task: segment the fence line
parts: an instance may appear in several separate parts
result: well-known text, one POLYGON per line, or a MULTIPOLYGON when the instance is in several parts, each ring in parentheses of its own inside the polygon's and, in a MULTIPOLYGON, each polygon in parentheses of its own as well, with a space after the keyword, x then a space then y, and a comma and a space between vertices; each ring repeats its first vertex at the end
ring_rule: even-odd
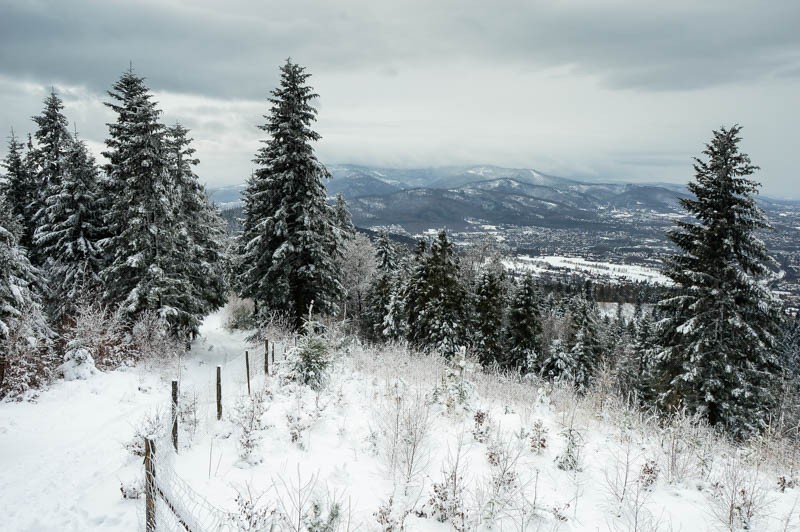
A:
MULTIPOLYGON (((170 461, 178 453, 178 424, 181 413, 178 403, 178 381, 172 381, 170 428, 159 439, 145 438, 145 527, 147 532, 159 530, 173 530, 178 532, 233 531, 232 514, 215 506, 193 489, 191 485, 177 475, 170 461)), ((205 380, 195 383, 195 399, 198 406, 215 407, 214 423, 222 417, 222 380, 227 380, 227 390, 250 388, 250 368, 248 351, 230 359, 226 358, 220 365, 212 366, 211 385, 206 389, 205 380)), ((276 345, 280 346, 278 353, 284 361, 289 346, 273 341, 265 344, 264 384, 270 373, 275 374, 274 358, 276 345), (271 354, 273 358, 272 373, 266 361, 271 354)))

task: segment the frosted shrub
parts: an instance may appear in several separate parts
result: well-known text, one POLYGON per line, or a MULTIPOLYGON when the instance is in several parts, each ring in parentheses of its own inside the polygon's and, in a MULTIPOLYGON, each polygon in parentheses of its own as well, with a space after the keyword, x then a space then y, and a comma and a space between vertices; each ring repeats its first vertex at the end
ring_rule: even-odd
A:
POLYGON ((432 518, 442 523, 449 523, 452 530, 463 532, 467 529, 467 513, 465 509, 465 484, 462 471, 463 466, 462 462, 463 440, 459 440, 455 456, 451 455, 442 472, 442 480, 433 483, 431 496, 427 502, 417 514, 420 517, 432 518))
POLYGON ((770 504, 767 491, 761 481, 758 468, 753 468, 737 459, 731 459, 724 464, 720 476, 712 485, 710 496, 710 509, 713 515, 724 528, 729 531, 744 530, 759 530, 759 519, 765 517, 767 508, 770 504))
POLYGON ((341 504, 335 501, 326 508, 320 500, 314 500, 308 512, 303 519, 305 529, 309 532, 333 532, 337 530, 341 517, 341 504))
POLYGON ((480 443, 485 443, 488 441, 491 428, 491 420, 487 411, 478 409, 475 413, 473 417, 474 424, 472 433, 476 441, 480 443))
POLYGON ((84 378, 93 372, 90 368, 107 369, 115 369, 132 361, 133 355, 131 347, 126 339, 120 314, 109 312, 107 308, 98 304, 82 303, 76 309, 73 324, 63 335, 66 342, 65 363, 61 369, 65 377, 84 378))
POLYGON ((260 532, 266 530, 271 530, 270 526, 274 526, 273 517, 274 511, 260 502, 262 497, 260 496, 254 498, 248 486, 246 494, 241 492, 237 493, 236 500, 237 511, 231 514, 228 519, 234 530, 241 532, 260 532))
POLYGON ((284 376, 285 381, 302 383, 317 391, 324 388, 328 381, 328 374, 332 359, 329 345, 323 335, 317 333, 318 323, 309 319, 304 325, 304 334, 298 339, 298 345, 287 351, 286 362, 288 369, 284 376))
POLYGON ((255 324, 255 320, 253 319, 254 307, 253 301, 249 299, 243 299, 234 294, 231 294, 225 307, 224 312, 224 324, 227 329, 232 330, 244 330, 253 328, 255 324))
POLYGON ((565 441, 565 446, 563 451, 556 459, 556 463, 559 469, 566 471, 582 471, 582 464, 581 453, 583 445, 583 439, 579 432, 571 426, 564 429, 561 434, 565 441))
POLYGON ((137 358, 152 363, 161 363, 176 359, 183 355, 186 351, 186 345, 169 332, 166 321, 154 312, 148 311, 142 313, 133 324, 130 334, 130 346, 137 358))
POLYGON ((0 398, 9 398, 22 399, 25 393, 43 387, 52 380, 58 362, 49 339, 52 334, 46 325, 39 308, 31 304, 22 308, 20 315, 16 317, 6 336, 0 336, 0 398))
POLYGON ((121 494, 124 499, 140 499, 144 492, 145 487, 144 484, 144 479, 141 475, 133 479, 120 481, 120 490, 121 494))
POLYGON ((167 432, 169 417, 160 410, 156 409, 146 414, 134 428, 134 433, 132 437, 123 447, 134 455, 142 457, 145 455, 144 442, 145 438, 156 440, 164 436, 167 432))
POLYGON ((238 440, 239 455, 240 459, 249 464, 255 464, 261 461, 255 454, 260 438, 259 432, 267 427, 262 423, 262 418, 267 409, 268 392, 261 391, 249 396, 241 397, 235 405, 233 419, 237 427, 239 435, 238 440))
POLYGON ((548 430, 541 420, 537 419, 533 424, 529 436, 530 447, 531 451, 537 454, 541 454, 543 450, 547 447, 547 438, 548 430))
POLYGON ((395 504, 394 497, 390 496, 388 500, 379 507, 378 511, 373 514, 382 532, 401 532, 405 530, 405 520, 411 512, 409 509, 400 507, 400 505, 395 504))

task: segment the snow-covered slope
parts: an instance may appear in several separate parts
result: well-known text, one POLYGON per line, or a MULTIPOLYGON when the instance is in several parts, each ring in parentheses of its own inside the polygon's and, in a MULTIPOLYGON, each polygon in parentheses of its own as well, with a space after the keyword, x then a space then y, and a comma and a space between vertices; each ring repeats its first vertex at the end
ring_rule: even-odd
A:
MULTIPOLYGON (((175 457, 166 439, 158 439, 158 478, 173 487, 178 506, 215 530, 238 507, 234 498, 240 493, 276 518, 283 514, 296 523, 317 499, 323 516, 336 500, 349 530, 387 530, 378 520, 405 520, 406 530, 451 530, 457 524, 468 530, 719 530, 729 508, 742 507, 737 496, 752 502, 751 530, 797 530, 800 525, 800 488, 778 489, 777 478, 797 476, 798 456, 772 438, 738 450, 683 418, 660 428, 649 417, 626 409, 610 394, 599 390, 582 399, 562 387, 483 374, 468 362, 451 366, 434 357, 411 354, 399 347, 375 351, 340 338, 328 387, 320 392, 263 375, 263 347, 247 346, 242 334, 225 332, 218 314, 205 322, 201 338, 184 361, 159 367, 139 367, 97 375, 88 380, 56 383, 34 403, 0 403, 0 499, 3 511, 2 531, 135 530, 142 527, 144 501, 121 499, 119 486, 142 476, 142 460, 123 448, 142 418, 156 408, 169 409, 169 379, 179 377, 183 403, 195 401, 196 430, 181 429, 181 450, 175 457), (265 408, 250 436, 254 446, 249 456, 240 443, 244 431, 243 414, 256 403, 265 408), (215 365, 223 366, 224 418, 216 421, 214 398, 215 365), (243 350, 251 352, 252 394, 247 398, 243 350)), ((286 521, 279 521, 277 530, 290 529, 286 521)), ((280 361, 286 341, 278 346, 277 357, 280 361)))

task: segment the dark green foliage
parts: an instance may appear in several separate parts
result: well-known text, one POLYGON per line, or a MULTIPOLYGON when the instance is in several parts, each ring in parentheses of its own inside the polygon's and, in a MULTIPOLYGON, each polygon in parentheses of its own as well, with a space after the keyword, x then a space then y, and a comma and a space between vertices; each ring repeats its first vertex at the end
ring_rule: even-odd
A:
POLYGON ((506 277, 501 265, 497 264, 482 271, 478 276, 474 297, 474 305, 472 318, 473 326, 473 347, 477 353, 481 364, 485 367, 504 365, 508 359, 506 343, 504 342, 505 316, 507 304, 507 294, 506 277))
POLYGON ((538 371, 541 363, 540 359, 543 353, 542 338, 542 328, 540 302, 540 295, 537 289, 535 280, 531 274, 526 274, 518 283, 510 305, 505 335, 507 339, 508 349, 505 365, 511 368, 526 371, 538 371))
POLYGON ((8 143, 8 152, 2 163, 5 173, 5 182, 0 183, 0 194, 5 194, 12 217, 13 224, 18 227, 19 235, 19 244, 27 249, 31 247, 34 227, 33 220, 34 201, 37 196, 37 189, 34 177, 30 171, 23 152, 24 146, 17 138, 12 130, 8 143))
POLYGON ((188 286, 174 271, 176 251, 172 231, 176 223, 169 196, 170 192, 164 149, 164 129, 159 120, 160 113, 143 78, 129 70, 123 74, 108 93, 113 101, 105 104, 116 113, 116 122, 108 124, 109 130, 106 172, 110 181, 111 205, 106 219, 111 235, 104 244, 104 250, 109 256, 110 263, 101 275, 105 286, 104 300, 113 306, 121 305, 127 318, 133 320, 144 311, 153 310, 176 325, 181 322, 179 301, 188 290, 188 286))
POLYGON ((409 340, 420 347, 436 349, 445 356, 450 357, 454 354, 458 347, 466 344, 465 313, 465 304, 467 293, 460 281, 459 268, 454 252, 453 245, 448 239, 446 231, 442 230, 431 246, 430 255, 422 256, 418 253, 408 286, 405 292, 407 331, 409 340))
POLYGON ((189 131, 179 124, 166 129, 165 146, 169 184, 173 189, 170 195, 176 213, 177 225, 173 229, 177 241, 176 245, 181 258, 177 265, 181 277, 186 280, 189 290, 184 294, 180 305, 179 326, 187 330, 195 331, 199 325, 202 317, 224 305, 226 297, 225 264, 223 241, 225 237, 224 224, 217 210, 209 201, 205 189, 194 172, 194 168, 199 162, 194 156, 195 150, 191 145, 192 139, 188 137, 189 131))
POLYGON ((89 297, 100 289, 99 273, 103 265, 102 254, 98 242, 104 235, 99 174, 93 158, 82 141, 70 138, 70 145, 66 156, 65 169, 59 181, 52 183, 39 218, 39 224, 34 235, 34 243, 39 254, 44 258, 43 267, 50 282, 47 300, 49 312, 55 324, 61 324, 63 320, 72 314, 79 300, 89 297))
POLYGON ((660 404, 665 410, 684 405, 691 414, 700 413, 713 425, 720 425, 735 436, 744 437, 765 427, 771 410, 775 404, 774 383, 779 370, 775 355, 775 336, 779 320, 779 303, 764 282, 769 280, 774 262, 756 233, 769 227, 753 196, 759 185, 749 178, 757 169, 746 155, 738 150, 740 126, 714 131, 712 139, 704 151, 705 159, 695 159, 695 180, 688 185, 694 198, 681 200, 683 206, 695 221, 681 221, 668 235, 680 252, 667 260, 665 274, 674 281, 678 294, 659 303, 663 316, 659 333, 660 350, 655 378, 660 404))
POLYGON ((316 157, 311 144, 321 137, 310 128, 317 115, 310 102, 317 96, 306 82, 309 76, 302 67, 288 60, 281 68, 280 86, 272 91, 271 108, 265 125, 259 127, 270 136, 256 155, 257 169, 249 180, 244 196, 244 219, 241 243, 241 296, 252 298, 257 306, 257 313, 264 317, 274 311, 290 313, 298 327, 313 302, 319 312, 328 313, 336 312, 336 302, 342 297, 337 258, 341 253, 343 229, 337 224, 337 210, 327 204, 322 180, 329 178, 329 173, 316 157))

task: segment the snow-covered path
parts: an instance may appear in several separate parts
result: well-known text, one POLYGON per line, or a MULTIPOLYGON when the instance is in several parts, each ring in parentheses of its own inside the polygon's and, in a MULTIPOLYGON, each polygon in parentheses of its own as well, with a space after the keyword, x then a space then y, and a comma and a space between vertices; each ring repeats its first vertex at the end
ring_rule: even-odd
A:
MULTIPOLYGON (((140 460, 122 447, 143 416, 157 408, 168 408, 169 381, 178 371, 177 364, 162 371, 153 371, 138 367, 96 375, 87 381, 57 382, 34 403, 0 403, 0 526, 0 530, 35 531, 138 530, 141 520, 139 501, 126 501, 120 495, 120 480, 132 478, 141 467, 140 460)), ((180 368, 182 381, 193 381, 199 384, 211 379, 213 365, 226 363, 239 357, 245 348, 244 336, 222 330, 222 316, 216 314, 209 317, 202 327, 201 336, 180 368)))

